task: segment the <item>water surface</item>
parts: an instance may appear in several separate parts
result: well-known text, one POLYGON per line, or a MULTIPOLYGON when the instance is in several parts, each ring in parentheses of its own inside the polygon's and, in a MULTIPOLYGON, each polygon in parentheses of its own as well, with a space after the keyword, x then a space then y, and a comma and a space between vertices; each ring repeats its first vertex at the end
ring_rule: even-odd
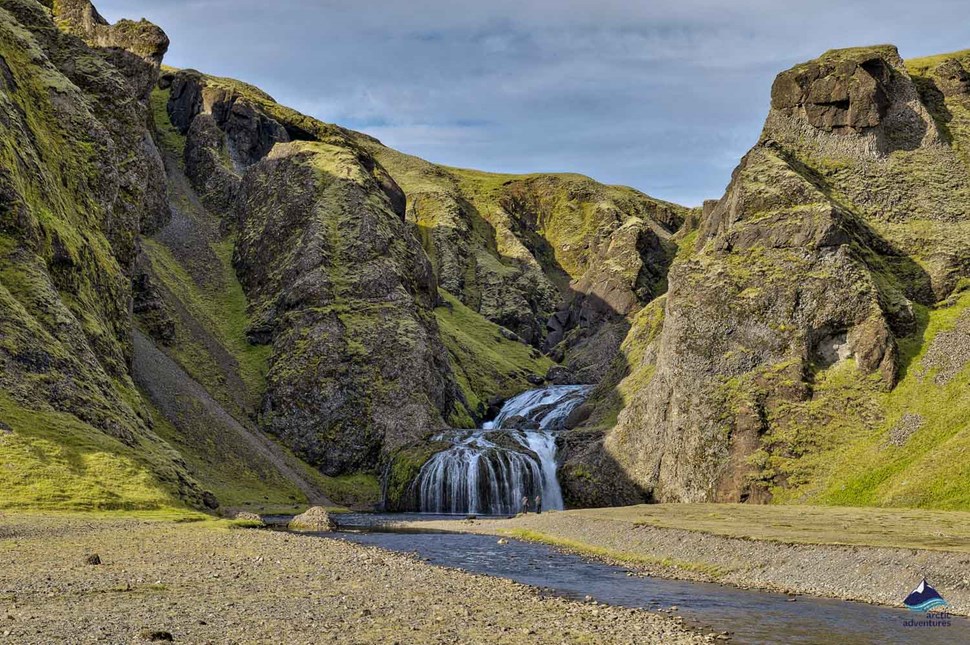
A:
MULTIPOLYGON (((625 569, 588 560, 580 556, 560 552, 546 545, 511 540, 500 546, 496 537, 468 534, 379 532, 371 530, 364 532, 346 532, 339 534, 342 539, 397 551, 417 553, 432 563, 505 578, 545 589, 547 593, 578 599, 590 596, 597 601, 612 605, 652 609, 666 609, 676 606, 688 625, 717 632, 728 631, 735 643, 774 643, 848 645, 877 643, 970 644, 970 620, 953 617, 950 627, 921 628, 904 626, 905 621, 924 616, 907 610, 881 607, 858 603, 800 596, 792 603, 786 595, 738 589, 717 584, 677 581, 628 574, 625 569)), ((900 580, 901 601, 913 581, 900 580)))

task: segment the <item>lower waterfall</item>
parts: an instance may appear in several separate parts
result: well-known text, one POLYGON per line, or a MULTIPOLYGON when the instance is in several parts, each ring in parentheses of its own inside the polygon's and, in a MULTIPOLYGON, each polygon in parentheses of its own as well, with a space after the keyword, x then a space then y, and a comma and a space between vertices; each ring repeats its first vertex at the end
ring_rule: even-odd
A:
POLYGON ((554 386, 527 391, 507 401, 494 420, 475 430, 454 430, 435 436, 435 440, 451 442, 451 447, 435 455, 424 464, 413 484, 420 511, 435 513, 507 515, 520 512, 523 508, 523 497, 528 499, 528 510, 535 511, 535 497, 539 496, 544 510, 563 510, 563 498, 556 474, 556 438, 570 412, 584 401, 592 386, 581 385, 554 386))

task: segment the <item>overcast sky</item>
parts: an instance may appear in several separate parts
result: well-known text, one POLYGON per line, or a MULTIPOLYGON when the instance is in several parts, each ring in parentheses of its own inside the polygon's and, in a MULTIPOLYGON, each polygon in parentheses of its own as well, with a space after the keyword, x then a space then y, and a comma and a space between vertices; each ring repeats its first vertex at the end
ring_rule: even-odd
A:
POLYGON ((896 44, 904 58, 970 48, 970 24, 966 0, 800 0, 595 0, 370 0, 363 2, 332 0, 94 0, 107 19, 146 17, 164 28, 173 41, 166 63, 241 79, 259 86, 280 101, 313 116, 372 134, 390 146, 442 164, 504 172, 570 171, 583 173, 603 182, 631 185, 654 196, 690 205, 721 195, 738 160, 757 139, 768 105, 770 84, 777 72, 830 48, 889 42, 896 44))

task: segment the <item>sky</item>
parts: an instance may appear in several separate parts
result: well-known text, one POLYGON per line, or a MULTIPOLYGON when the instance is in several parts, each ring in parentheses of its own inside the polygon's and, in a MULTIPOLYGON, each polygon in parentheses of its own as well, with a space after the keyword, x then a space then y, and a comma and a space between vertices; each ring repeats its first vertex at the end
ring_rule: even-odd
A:
POLYGON ((655 197, 693 206, 721 196, 740 157, 756 142, 768 108, 771 82, 778 72, 832 48, 893 42, 905 58, 970 48, 966 0, 798 0, 593 0, 367 0, 94 0, 108 20, 145 17, 164 28, 173 41, 165 63, 244 80, 272 94, 279 102, 326 121, 369 133, 392 147, 440 164, 499 172, 579 172, 604 183, 629 185, 655 197))

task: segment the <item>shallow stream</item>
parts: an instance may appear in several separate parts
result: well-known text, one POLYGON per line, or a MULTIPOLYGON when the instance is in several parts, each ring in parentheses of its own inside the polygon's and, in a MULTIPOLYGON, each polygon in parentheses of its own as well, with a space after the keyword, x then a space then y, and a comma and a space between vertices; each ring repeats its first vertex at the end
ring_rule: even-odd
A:
MULTIPOLYGON (((845 645, 877 643, 970 644, 970 619, 953 617, 949 627, 907 627, 906 621, 925 618, 924 614, 860 603, 800 596, 793 602, 784 594, 745 590, 715 584, 669 580, 633 574, 622 568, 593 561, 540 544, 512 540, 500 545, 496 537, 470 534, 381 531, 372 519, 364 530, 339 533, 341 539, 396 551, 416 553, 431 563, 510 579, 543 589, 545 593, 579 599, 589 596, 600 603, 657 610, 674 606, 689 626, 716 632, 729 632, 734 643, 791 643, 845 645)), ((900 580, 901 601, 915 581, 900 580)))

